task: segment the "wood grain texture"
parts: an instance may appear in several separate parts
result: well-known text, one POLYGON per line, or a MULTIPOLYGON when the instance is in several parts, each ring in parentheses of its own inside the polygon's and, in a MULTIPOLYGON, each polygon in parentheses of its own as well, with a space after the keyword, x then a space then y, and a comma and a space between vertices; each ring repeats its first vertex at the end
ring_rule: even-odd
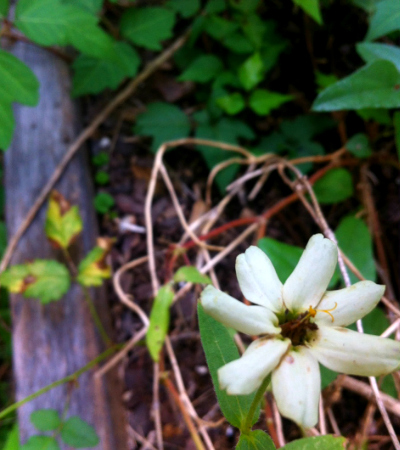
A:
MULTIPOLYGON (((76 105, 70 98, 70 74, 65 63, 46 50, 24 43, 17 43, 11 49, 13 54, 29 65, 40 81, 40 104, 34 108, 15 105, 16 130, 12 144, 5 156, 6 217, 9 238, 14 234, 43 185, 48 179, 79 130, 80 117, 76 105)), ((80 288, 76 284, 61 301, 42 306, 37 300, 25 299, 18 295, 11 295, 13 326, 13 359, 16 387, 16 399, 20 400, 52 382, 72 373, 86 364, 103 350, 80 288)), ((127 448, 125 432, 125 418, 121 398, 121 385, 114 374, 96 383, 90 371, 79 378, 79 388, 64 385, 49 392, 20 408, 18 414, 22 444, 36 432, 29 420, 31 412, 40 408, 55 408, 61 412, 69 400, 68 416, 78 415, 94 426, 102 440, 96 450, 123 450, 127 448)), ((80 150, 69 166, 56 188, 71 202, 80 206, 84 224, 84 231, 74 246, 73 254, 77 261, 93 247, 98 231, 92 200, 93 192, 84 149, 80 150)), ((26 233, 21 240, 13 257, 12 265, 36 258, 54 258, 62 261, 60 253, 52 248, 45 238, 44 231, 45 207, 43 207, 26 233)), ((109 328, 109 313, 103 290, 94 291, 95 303, 106 327, 109 328)))

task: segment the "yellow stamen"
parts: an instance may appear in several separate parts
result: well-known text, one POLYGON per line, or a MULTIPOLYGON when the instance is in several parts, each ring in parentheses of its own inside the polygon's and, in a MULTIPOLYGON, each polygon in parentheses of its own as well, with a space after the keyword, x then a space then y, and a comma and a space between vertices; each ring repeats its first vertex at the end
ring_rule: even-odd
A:
POLYGON ((310 304, 309 310, 309 314, 311 317, 315 317, 318 311, 319 312, 323 312, 327 314, 331 317, 332 321, 333 322, 334 322, 334 318, 332 314, 329 312, 335 310, 337 307, 337 302, 335 302, 335 306, 334 307, 330 309, 324 310, 314 309, 310 304))

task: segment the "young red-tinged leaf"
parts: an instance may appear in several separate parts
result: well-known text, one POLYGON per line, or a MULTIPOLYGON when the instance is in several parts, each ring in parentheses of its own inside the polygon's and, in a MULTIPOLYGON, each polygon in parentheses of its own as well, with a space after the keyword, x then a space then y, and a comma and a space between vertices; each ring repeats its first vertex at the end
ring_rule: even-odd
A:
POLYGON ((49 240, 57 247, 66 249, 73 241, 82 230, 82 220, 77 206, 71 206, 69 202, 57 191, 53 191, 50 196, 49 205, 47 212, 45 227, 45 233, 49 240))
POLYGON ((171 286, 168 284, 161 287, 158 292, 153 304, 150 316, 150 324, 146 336, 146 343, 150 353, 154 361, 158 362, 159 358, 159 354, 164 343, 168 331, 170 316, 170 307, 172 303, 174 295, 174 292, 171 286))
POLYGON ((23 294, 26 297, 39 298, 42 303, 47 303, 51 301, 58 300, 68 291, 70 284, 70 276, 66 267, 62 264, 56 261, 48 260, 36 260, 31 263, 13 266, 2 273, 0 277, 0 283, 11 292, 23 294))
POLYGON ((111 249, 112 244, 112 240, 107 238, 99 238, 97 241, 97 247, 91 250, 87 256, 79 263, 77 280, 81 285, 89 287, 90 286, 100 286, 104 280, 111 276, 111 269, 105 260, 111 249))
POLYGON ((211 279, 207 276, 200 273, 196 267, 192 266, 185 266, 178 269, 174 276, 174 282, 187 282, 207 284, 211 284, 211 279))

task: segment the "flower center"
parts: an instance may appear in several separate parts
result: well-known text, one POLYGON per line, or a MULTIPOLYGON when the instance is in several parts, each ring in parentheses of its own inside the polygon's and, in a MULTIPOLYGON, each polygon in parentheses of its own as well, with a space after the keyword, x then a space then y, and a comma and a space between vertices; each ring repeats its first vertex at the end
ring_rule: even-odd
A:
POLYGON ((311 318, 314 317, 313 313, 311 311, 307 311, 294 317, 292 315, 287 309, 281 323, 280 320, 281 334, 282 336, 291 340, 293 346, 304 345, 310 338, 314 331, 318 330, 318 327, 315 323, 311 322, 311 318))

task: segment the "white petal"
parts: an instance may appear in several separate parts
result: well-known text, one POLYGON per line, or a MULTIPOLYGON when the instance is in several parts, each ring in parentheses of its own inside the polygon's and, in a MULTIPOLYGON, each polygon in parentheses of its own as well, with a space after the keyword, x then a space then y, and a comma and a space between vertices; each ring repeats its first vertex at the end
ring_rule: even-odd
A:
POLYGON ((254 246, 250 246, 244 253, 239 255, 236 260, 236 272, 240 287, 245 297, 253 303, 264 306, 275 312, 281 311, 283 306, 282 301, 282 285, 270 260, 262 250, 254 246))
POLYGON ((247 395, 259 388, 263 381, 267 376, 278 364, 281 358, 287 350, 290 344, 290 340, 266 339, 258 339, 251 344, 245 352, 242 357, 227 364, 218 370, 218 376, 221 389, 226 389, 228 394, 233 395, 247 395))
POLYGON ((221 323, 238 331, 251 335, 274 334, 280 333, 280 328, 275 325, 278 325, 278 320, 274 313, 267 309, 261 306, 247 305, 222 292, 211 286, 207 286, 202 292, 200 300, 205 312, 221 323))
POLYGON ((366 376, 378 376, 386 374, 398 369, 400 365, 400 342, 375 336, 362 334, 345 328, 337 327, 320 326, 319 330, 315 334, 314 342, 310 342, 310 350, 315 358, 323 365, 332 370, 353 375, 366 376))
POLYGON ((296 350, 292 350, 285 355, 277 369, 275 369, 272 375, 272 387, 274 396, 279 410, 282 415, 292 420, 302 427, 307 428, 315 426, 318 420, 318 408, 321 389, 321 384, 319 364, 308 349, 304 347, 297 347, 296 350))
POLYGON ((379 285, 370 281, 361 281, 349 287, 340 290, 327 292, 326 293, 317 307, 318 311, 315 320, 318 324, 323 324, 335 326, 346 326, 360 319, 373 310, 381 298, 385 290, 385 286, 379 285), (331 316, 320 310, 328 310, 333 317, 333 322, 331 316))
POLYGON ((311 237, 296 267, 283 286, 283 296, 284 302, 287 308, 292 311, 300 312, 308 310, 309 306, 315 307, 321 299, 327 287, 336 267, 338 253, 336 244, 331 240, 324 238, 322 234, 318 234, 311 237))

